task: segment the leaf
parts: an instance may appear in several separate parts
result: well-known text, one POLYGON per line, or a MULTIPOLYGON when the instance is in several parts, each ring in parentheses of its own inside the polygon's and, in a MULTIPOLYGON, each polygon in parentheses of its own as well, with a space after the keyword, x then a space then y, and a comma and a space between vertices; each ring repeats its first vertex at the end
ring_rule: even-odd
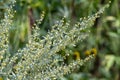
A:
POLYGON ((106 68, 105 66, 106 70, 109 70, 113 65, 115 60, 115 56, 113 55, 106 55, 105 58, 106 64, 106 68))
POLYGON ((119 66, 120 66, 120 56, 116 56, 115 59, 116 64, 119 66))
POLYGON ((117 33, 113 32, 108 32, 108 35, 112 37, 118 38, 118 37, 117 33))

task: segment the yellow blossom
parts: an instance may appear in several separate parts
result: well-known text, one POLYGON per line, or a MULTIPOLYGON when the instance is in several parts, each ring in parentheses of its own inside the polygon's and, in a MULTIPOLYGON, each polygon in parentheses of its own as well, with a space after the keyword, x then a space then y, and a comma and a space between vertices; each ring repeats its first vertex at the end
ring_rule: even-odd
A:
POLYGON ((0 75, 0 80, 4 80, 3 79, 0 75))
POLYGON ((97 54, 97 49, 95 48, 91 48, 93 49, 87 50, 85 51, 85 55, 89 56, 89 55, 93 54, 95 57, 97 54))
POLYGON ((88 50, 86 50, 85 53, 85 55, 89 56, 91 52, 88 50))
POLYGON ((96 48, 92 48, 91 50, 91 54, 94 54, 95 57, 97 54, 97 49, 96 48))
POLYGON ((77 51, 75 51, 74 54, 76 60, 79 60, 80 58, 80 53, 77 51))

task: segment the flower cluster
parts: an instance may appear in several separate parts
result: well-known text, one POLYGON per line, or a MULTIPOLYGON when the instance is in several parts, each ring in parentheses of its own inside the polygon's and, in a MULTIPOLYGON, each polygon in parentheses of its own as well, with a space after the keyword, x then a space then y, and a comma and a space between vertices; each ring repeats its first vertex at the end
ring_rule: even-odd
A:
POLYGON ((95 57, 97 54, 97 49, 95 48, 91 48, 93 49, 87 50, 85 51, 85 55, 89 56, 89 55, 93 54, 95 57))
MULTIPOLYGON (((74 46, 76 42, 84 40, 88 35, 90 26, 94 23, 95 19, 99 17, 100 14, 104 12, 105 8, 109 6, 107 5, 99 10, 98 12, 91 16, 89 16, 85 18, 81 18, 72 28, 72 29, 69 28, 70 24, 70 21, 66 22, 65 19, 65 17, 57 23, 52 27, 51 31, 47 32, 49 33, 41 39, 39 37, 40 34, 38 33, 39 29, 37 26, 37 24, 33 29, 33 34, 31 35, 29 35, 28 43, 26 45, 23 49, 19 49, 14 55, 11 55, 9 51, 9 45, 8 36, 9 32, 8 31, 11 25, 12 25, 12 21, 11 19, 13 15, 12 15, 11 11, 13 11, 12 8, 12 7, 7 8, 6 10, 5 19, 1 22, 0 27, 0 79, 11 80, 50 80, 57 79, 64 75, 72 72, 75 68, 80 66, 89 61, 95 56, 91 55, 90 55, 84 59, 79 59, 78 60, 79 56, 76 61, 74 61, 67 65, 64 62, 64 58, 69 55, 67 54, 66 54, 63 56, 55 53, 59 52, 60 50, 64 50, 68 45, 72 45, 74 46)), ((38 20, 39 24, 44 16, 43 14, 40 20, 38 20)), ((78 55, 77 51, 76 54, 77 55, 78 55)))

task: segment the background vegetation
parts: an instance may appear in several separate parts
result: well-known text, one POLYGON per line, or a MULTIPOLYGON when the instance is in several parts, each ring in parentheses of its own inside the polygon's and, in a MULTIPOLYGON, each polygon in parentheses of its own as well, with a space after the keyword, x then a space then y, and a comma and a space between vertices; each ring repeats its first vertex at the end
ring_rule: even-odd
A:
MULTIPOLYGON (((68 62, 75 59, 83 58, 88 55, 91 54, 96 54, 96 57, 93 62, 86 64, 88 65, 83 66, 79 69, 74 71, 71 75, 67 75, 63 78, 61 79, 68 80, 120 80, 120 0, 111 0, 111 4, 110 6, 100 18, 97 18, 95 22, 93 27, 91 28, 91 32, 89 37, 84 41, 77 43, 75 48, 71 47, 67 48, 71 50, 71 55, 66 59, 66 63, 70 63, 68 62)), ((71 25, 77 21, 78 21, 80 17, 82 17, 90 15, 96 12, 100 8, 104 5, 110 1, 108 0, 17 0, 17 1, 14 8, 16 12, 14 17, 16 22, 13 27, 10 31, 10 39, 9 37, 10 43, 10 50, 14 55, 14 52, 16 52, 18 48, 22 48, 25 44, 27 41, 27 35, 31 33, 31 27, 34 26, 35 21, 40 18, 42 11, 45 11, 45 17, 41 25, 39 25, 40 29, 41 36, 46 35, 47 31, 50 30, 52 25, 54 24, 64 16, 68 17, 67 18, 66 20, 70 20, 72 21, 71 25)), ((9 2, 6 0, 0 0, 0 19, 3 18, 4 9, 7 5, 9 2)), ((65 51, 61 51, 62 54, 65 51)))

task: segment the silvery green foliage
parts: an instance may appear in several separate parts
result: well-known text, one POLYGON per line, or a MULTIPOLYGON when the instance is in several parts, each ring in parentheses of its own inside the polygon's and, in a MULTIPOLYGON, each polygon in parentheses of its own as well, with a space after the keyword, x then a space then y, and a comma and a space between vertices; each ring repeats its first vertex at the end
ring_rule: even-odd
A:
MULTIPOLYGON (((0 26, 0 76, 6 80, 50 80, 57 79, 61 77, 66 74, 71 73, 74 69, 79 67, 90 60, 95 56, 93 55, 91 55, 83 60, 82 59, 74 61, 67 65, 64 62, 64 58, 70 54, 67 54, 63 56, 56 54, 58 52, 66 48, 66 46, 71 45, 75 45, 76 42, 84 40, 88 35, 89 31, 89 26, 91 26, 94 22, 96 18, 98 18, 101 13, 103 13, 104 9, 109 6, 107 4, 106 6, 102 8, 96 13, 92 15, 85 18, 81 18, 72 28, 69 28, 70 24, 70 21, 66 22, 65 23, 65 18, 64 18, 60 21, 56 23, 44 38, 42 39, 39 38, 39 32, 38 34, 39 29, 35 23, 36 28, 35 26, 33 29, 33 34, 29 36, 29 40, 25 47, 22 49, 18 50, 18 51, 15 55, 11 56, 8 50, 9 50, 9 46, 8 36, 9 32, 8 31, 10 27, 12 24, 12 19, 11 19, 13 16, 11 12, 12 10, 12 6, 6 9, 5 19, 2 20, 0 26), (59 62, 63 62, 64 63, 60 64, 59 64, 59 62)), ((41 22, 44 16, 44 13, 43 13, 40 20, 38 20, 38 23, 42 23, 41 22)))

